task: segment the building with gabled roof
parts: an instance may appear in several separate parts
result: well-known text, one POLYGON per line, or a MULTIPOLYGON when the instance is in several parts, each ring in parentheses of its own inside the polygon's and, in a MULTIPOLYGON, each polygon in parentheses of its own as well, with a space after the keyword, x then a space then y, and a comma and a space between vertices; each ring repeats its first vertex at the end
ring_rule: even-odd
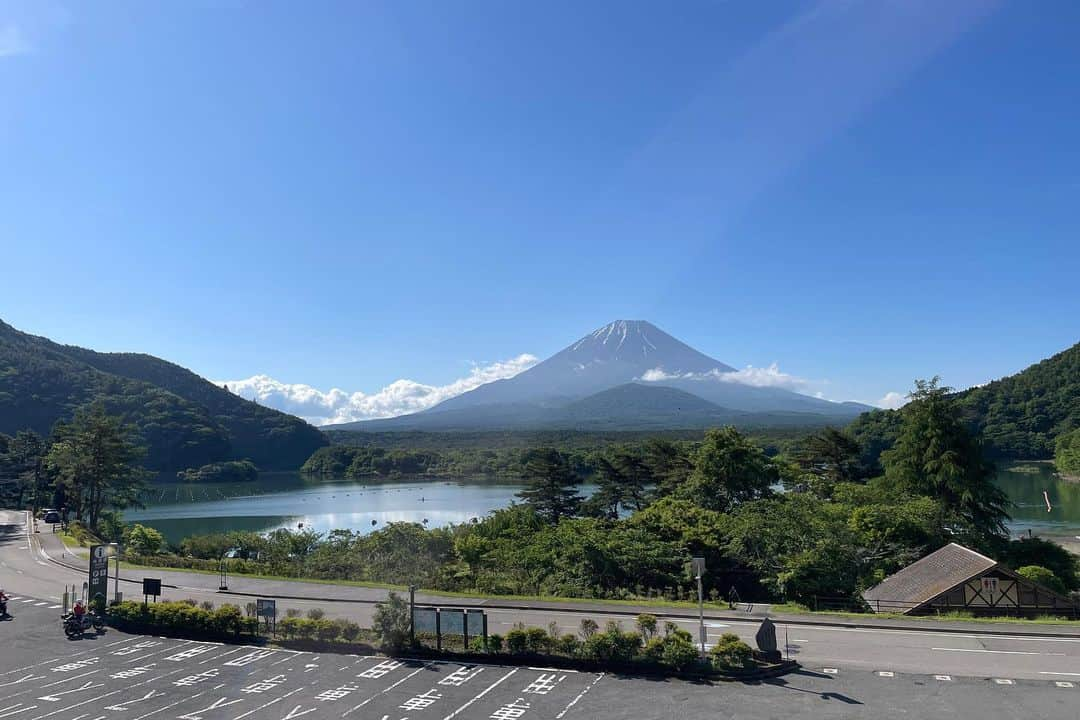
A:
POLYGON ((919 614, 956 610, 962 610, 985 615, 999 614, 1016 615, 1057 614, 1080 617, 1080 609, 1074 600, 1025 578, 991 558, 956 543, 951 543, 896 572, 864 592, 862 596, 872 611, 919 614))

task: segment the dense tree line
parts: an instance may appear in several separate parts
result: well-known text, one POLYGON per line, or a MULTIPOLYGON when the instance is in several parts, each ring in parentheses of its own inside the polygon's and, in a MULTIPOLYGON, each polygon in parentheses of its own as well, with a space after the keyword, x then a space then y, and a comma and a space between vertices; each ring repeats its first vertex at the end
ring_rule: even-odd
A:
MULTIPOLYGON (((983 439, 988 459, 1048 459, 1054 456, 1056 438, 1080 427, 1080 343, 1065 351, 1032 366, 1017 374, 957 393, 953 398, 969 430, 983 439)), ((848 431, 861 442, 864 454, 863 462, 872 465, 878 461, 882 451, 887 450, 896 440, 906 407, 899 410, 877 411, 863 414, 848 427, 848 431)))
POLYGON ((13 437, 0 434, 0 472, 8 502, 17 507, 29 507, 35 512, 45 507, 64 509, 69 517, 83 522, 92 529, 107 535, 123 532, 116 512, 135 504, 149 473, 138 464, 144 452, 135 427, 106 412, 103 404, 78 409, 71 420, 58 422, 47 439, 32 431, 21 431, 13 437))
POLYGON ((24 334, 0 321, 0 432, 11 434, 28 429, 45 436, 57 421, 71 418, 77 409, 94 403, 136 427, 139 443, 147 449, 141 462, 150 469, 185 469, 223 460, 249 458, 263 468, 296 469, 317 448, 327 443, 323 434, 298 418, 246 401, 180 367, 148 355, 124 353, 99 353, 81 348, 58 345, 46 339, 24 334))
MULTIPOLYGON (((706 557, 705 591, 712 597, 726 597, 734 587, 741 598, 809 601, 820 596, 856 599, 861 590, 949 541, 959 541, 1017 567, 1041 566, 1066 588, 1079 588, 1075 558, 1058 546, 1043 540, 1010 541, 1003 528, 1007 515, 1004 499, 994 486, 977 436, 971 434, 951 393, 932 381, 918 384, 891 449, 882 455, 880 471, 863 462, 863 445, 850 434, 830 428, 805 439, 786 453, 772 456, 734 428, 711 429, 700 442, 680 442, 659 438, 636 445, 614 445, 594 451, 588 467, 599 490, 587 500, 577 492, 583 477, 570 454, 553 447, 534 448, 520 454, 518 473, 528 481, 518 503, 471 523, 431 530, 415 524, 394 523, 369 534, 338 530, 327 535, 279 530, 264 536, 246 533, 188 538, 168 562, 211 566, 223 552, 232 551, 238 568, 275 574, 413 584, 440 590, 614 598, 651 597, 690 599, 695 593, 688 562, 695 554, 706 557)), ((323 454, 338 455, 343 463, 377 456, 334 447, 323 454)))

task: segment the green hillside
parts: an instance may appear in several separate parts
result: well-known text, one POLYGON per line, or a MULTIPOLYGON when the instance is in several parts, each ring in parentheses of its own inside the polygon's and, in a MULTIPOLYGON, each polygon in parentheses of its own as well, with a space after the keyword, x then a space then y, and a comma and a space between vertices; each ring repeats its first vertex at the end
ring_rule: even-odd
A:
POLYGON ((327 442, 321 432, 299 419, 243 399, 178 366, 149 355, 121 353, 100 353, 76 347, 59 345, 41 337, 25 334, 0 321, 0 432, 9 434, 29 428, 46 435, 57 420, 70 417, 77 406, 102 401, 107 411, 135 424, 148 451, 145 463, 150 469, 183 469, 229 459, 251 459, 260 469, 289 469, 299 467, 313 451, 327 442))
MULTIPOLYGON (((954 396, 972 429, 982 434, 987 454, 994 459, 1047 459, 1054 456, 1055 442, 1058 436, 1080 427, 1080 342, 1070 348, 1013 375, 958 393, 954 396)), ((865 462, 873 463, 882 450, 890 447, 898 429, 901 411, 875 411, 863 414, 847 427, 866 449, 865 462)))

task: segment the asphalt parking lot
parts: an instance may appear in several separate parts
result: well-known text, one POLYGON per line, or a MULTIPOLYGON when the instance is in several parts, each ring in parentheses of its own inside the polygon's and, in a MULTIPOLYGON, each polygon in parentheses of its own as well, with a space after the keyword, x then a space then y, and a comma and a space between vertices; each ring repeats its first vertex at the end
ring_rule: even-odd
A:
POLYGON ((993 678, 957 678, 813 668, 765 683, 705 683, 625 677, 533 667, 518 667, 314 653, 130 635, 112 630, 80 640, 66 640, 60 629, 57 609, 47 599, 13 602, 14 620, 0 623, 0 720, 148 720, 277 720, 337 718, 400 720, 618 718, 940 717, 949 713, 987 718, 1080 718, 1080 683, 1063 681, 997 683, 993 678))

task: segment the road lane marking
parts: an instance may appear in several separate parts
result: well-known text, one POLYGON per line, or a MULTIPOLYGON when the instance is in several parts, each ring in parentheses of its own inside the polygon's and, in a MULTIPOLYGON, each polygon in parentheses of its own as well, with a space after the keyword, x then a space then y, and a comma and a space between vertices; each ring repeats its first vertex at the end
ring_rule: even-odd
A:
POLYGON ((443 720, 451 720, 464 710, 483 697, 501 683, 517 672, 516 667, 501 677, 478 694, 457 709, 446 716, 443 720))
POLYGON ((895 676, 894 671, 880 671, 876 674, 883 678, 891 678, 895 676))
POLYGON ((826 674, 830 674, 834 675, 839 673, 837 668, 824 668, 823 667, 822 672, 826 674))
POLYGON ((16 703, 18 704, 0 710, 0 718, 10 717, 26 711, 34 709, 38 707, 37 705, 26 706, 19 709, 22 703, 16 703))
POLYGON ((373 695, 362 702, 358 705, 343 713, 342 718, 350 714, 354 711, 364 706, 380 695, 387 693, 425 669, 430 666, 426 663, 403 678, 400 679, 382 691, 373 695))
POLYGON ((1044 671, 1040 671, 1039 674, 1048 675, 1052 675, 1073 676, 1080 677, 1080 673, 1076 672, 1064 672, 1044 671))
POLYGON ((1071 688, 1075 687, 1074 683, 1069 681, 1055 681, 1055 685, 1060 688, 1071 688))
POLYGON ((1014 680, 1010 679, 1000 678, 994 678, 994 683, 1000 685, 1011 685, 1015 684, 1014 680))
POLYGON ((1008 651, 981 649, 959 648, 953 648, 933 647, 932 650, 937 651, 963 652, 974 653, 1000 654, 1023 655, 1065 656, 1065 653, 1045 653, 1029 651, 1008 651))
POLYGON ((941 681, 947 682, 951 682, 952 680, 951 676, 949 675, 934 675, 935 679, 941 681))
POLYGON ((582 697, 604 677, 604 673, 600 673, 592 683, 592 684, 586 687, 556 716, 556 720, 561 720, 564 716, 576 703, 582 699, 582 697))

